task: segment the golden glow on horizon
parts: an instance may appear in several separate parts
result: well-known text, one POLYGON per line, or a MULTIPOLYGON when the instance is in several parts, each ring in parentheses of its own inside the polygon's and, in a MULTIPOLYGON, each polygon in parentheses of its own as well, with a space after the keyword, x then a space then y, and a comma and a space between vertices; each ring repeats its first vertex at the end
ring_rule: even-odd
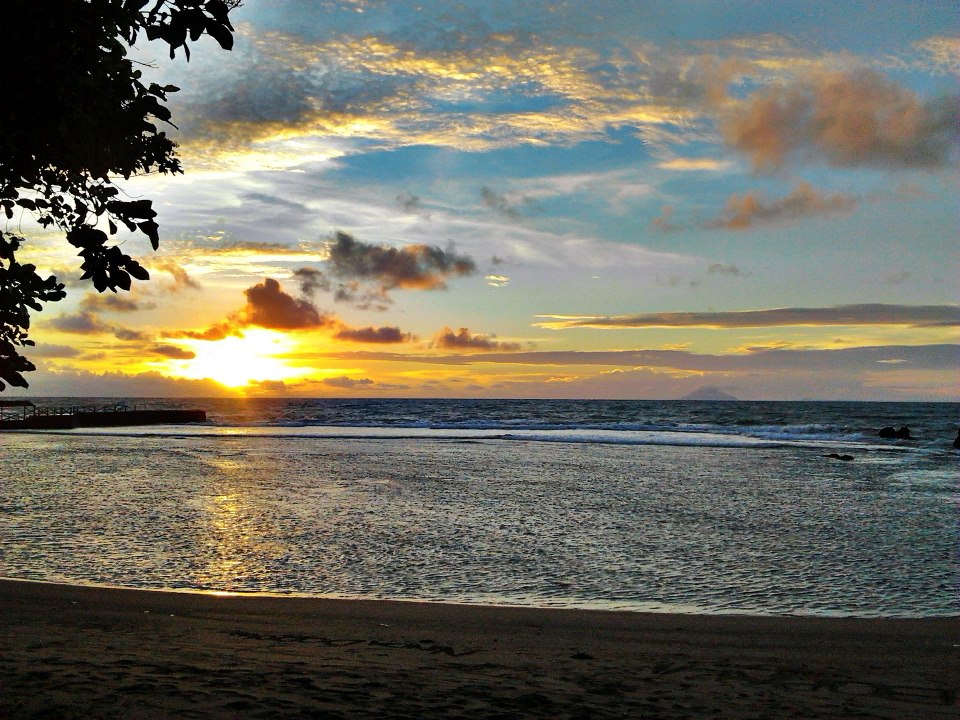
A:
POLYGON ((172 376, 193 379, 211 379, 227 387, 240 388, 254 381, 279 381, 306 376, 312 369, 291 367, 278 357, 288 353, 297 344, 289 335, 265 329, 247 329, 239 336, 232 336, 216 341, 194 340, 182 340, 196 353, 196 357, 188 360, 172 360, 166 363, 172 376))

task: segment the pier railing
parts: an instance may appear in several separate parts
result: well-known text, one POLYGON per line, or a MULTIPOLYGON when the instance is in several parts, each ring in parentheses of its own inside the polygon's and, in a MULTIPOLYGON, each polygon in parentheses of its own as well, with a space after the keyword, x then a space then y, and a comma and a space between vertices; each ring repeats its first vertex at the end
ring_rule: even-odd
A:
POLYGON ((23 420, 33 417, 52 417, 90 413, 119 412, 130 412, 144 409, 137 407, 137 404, 117 403, 97 405, 52 406, 50 407, 38 406, 28 401, 1 401, 0 406, 0 420, 12 420, 16 419, 23 420))
POLYGON ((191 423, 206 421, 205 410, 189 409, 148 409, 137 404, 113 403, 94 405, 84 405, 39 407, 27 401, 8 401, 0 404, 0 429, 62 429, 83 427, 191 423))

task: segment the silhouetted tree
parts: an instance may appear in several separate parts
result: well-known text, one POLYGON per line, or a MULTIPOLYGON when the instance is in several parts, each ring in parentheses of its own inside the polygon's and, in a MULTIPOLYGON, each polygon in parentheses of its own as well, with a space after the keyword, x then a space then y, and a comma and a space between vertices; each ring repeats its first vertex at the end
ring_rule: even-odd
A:
POLYGON ((0 391, 8 385, 28 387, 22 373, 36 368, 18 349, 35 344, 28 338, 31 311, 42 310, 41 303, 65 298, 64 286, 55 276, 41 277, 33 264, 20 263, 16 255, 25 242, 17 225, 24 212, 31 214, 42 227, 57 227, 80 253, 82 274, 98 291, 130 289, 131 279, 148 280, 148 272, 110 240, 120 226, 145 235, 156 250, 160 239, 151 200, 124 200, 113 180, 147 172, 182 173, 173 142, 160 127, 171 122, 171 113, 164 103, 179 88, 142 82, 142 73, 127 51, 143 37, 167 43, 171 59, 180 49, 189 61, 189 44, 207 33, 228 51, 233 45, 233 29, 227 13, 240 2, 219 0, 0 0, 0 26, 3 30, 0 48, 0 210, 5 216, 0 234, 0 391))

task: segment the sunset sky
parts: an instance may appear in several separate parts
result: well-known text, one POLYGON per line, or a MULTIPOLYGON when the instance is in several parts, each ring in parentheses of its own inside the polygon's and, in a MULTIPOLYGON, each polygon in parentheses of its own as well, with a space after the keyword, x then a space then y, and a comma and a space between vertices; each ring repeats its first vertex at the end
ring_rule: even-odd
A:
POLYGON ((722 2, 607 0, 596 2, 377 0, 248 0, 233 16, 238 38, 231 54, 206 37, 195 45, 190 62, 147 44, 137 52, 154 66, 147 78, 182 87, 170 100, 185 174, 119 181, 131 198, 153 198, 162 234, 158 253, 140 235, 123 244, 153 275, 128 293, 102 295, 78 280, 80 259, 60 235, 19 222, 32 241, 22 257, 66 281, 69 296, 34 316, 31 387, 18 395, 176 396, 678 397, 708 384, 743 399, 960 400, 958 204, 960 17, 954 2, 722 2))

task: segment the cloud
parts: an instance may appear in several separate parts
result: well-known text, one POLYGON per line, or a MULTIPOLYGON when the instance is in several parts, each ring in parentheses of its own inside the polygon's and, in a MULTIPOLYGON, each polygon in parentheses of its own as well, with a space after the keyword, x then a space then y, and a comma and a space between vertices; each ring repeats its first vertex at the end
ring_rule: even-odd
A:
POLYGON ((946 72, 960 73, 960 37, 934 36, 916 43, 914 47, 921 51, 927 56, 930 63, 946 72))
POLYGON ((722 120, 721 126, 727 144, 748 155, 756 171, 780 170, 790 159, 820 161, 839 166, 923 167, 932 168, 945 166, 955 150, 960 129, 960 96, 947 96, 924 102, 912 91, 897 84, 875 71, 863 69, 850 72, 819 72, 803 78, 758 90, 744 102, 735 105, 722 120))
POLYGON ((415 355, 404 353, 368 352, 350 352, 330 354, 338 359, 354 361, 385 361, 462 366, 468 366, 476 363, 542 366, 600 366, 625 368, 654 367, 686 372, 767 372, 792 371, 808 373, 830 370, 838 371, 861 370, 883 372, 906 365, 914 369, 927 370, 960 370, 960 344, 938 344, 934 345, 912 345, 868 346, 834 349, 763 349, 737 354, 715 355, 673 350, 548 351, 489 353, 482 354, 415 355))
POLYGON ((708 158, 685 158, 680 157, 658 163, 657 167, 664 169, 678 171, 707 171, 716 172, 725 170, 731 167, 732 162, 708 158))
POLYGON ((430 290, 446 288, 447 278, 472 274, 476 269, 474 261, 469 257, 434 246, 418 244, 398 248, 368 244, 356 240, 349 234, 338 231, 329 248, 328 261, 332 274, 339 278, 371 282, 382 292, 394 289, 409 289, 430 290))
POLYGON ((98 311, 117 312, 123 313, 156 308, 155 304, 151 303, 143 304, 132 298, 115 294, 101 294, 87 293, 81 301, 80 306, 83 310, 94 312, 98 311))
POLYGON ((195 249, 194 254, 204 256, 236 256, 245 257, 249 256, 286 258, 290 256, 308 257, 315 259, 322 254, 322 248, 308 243, 293 245, 278 242, 262 241, 232 241, 232 242, 214 245, 200 245, 195 249))
POLYGON ((518 343, 497 342, 494 335, 472 334, 467 328, 461 327, 455 333, 450 327, 444 327, 441 331, 435 334, 430 346, 442 349, 451 349, 488 352, 493 351, 508 351, 519 350, 520 346, 518 343))
POLYGON ((409 341, 413 337, 408 333, 404 333, 397 327, 374 327, 354 328, 344 327, 333 335, 336 339, 362 343, 395 344, 409 341))
POLYGON ((49 343, 39 343, 25 351, 30 357, 47 358, 70 358, 75 357, 81 354, 80 350, 72 346, 49 343))
POLYGON ((713 274, 720 274, 729 275, 733 277, 749 277, 752 273, 743 271, 737 266, 732 264, 726 265, 719 263, 711 263, 707 269, 708 273, 713 274))
POLYGON ((356 280, 336 283, 334 294, 334 301, 348 303, 359 309, 364 310, 370 309, 384 311, 392 302, 387 290, 381 287, 372 288, 356 280))
POLYGON ((670 233, 678 231, 681 227, 673 223, 674 207, 669 205, 664 205, 659 216, 654 218, 651 222, 651 226, 658 231, 665 233, 670 233))
POLYGON ((730 197, 722 216, 709 224, 713 227, 729 229, 746 229, 760 225, 765 225, 797 219, 807 216, 850 212, 860 203, 857 197, 847 193, 822 193, 807 183, 801 182, 785 198, 769 200, 760 194, 751 192, 740 195, 735 194, 730 197))
POLYGON ((401 193, 396 196, 396 202, 398 207, 406 213, 422 213, 423 209, 423 206, 421 198, 411 193, 401 193))
POLYGON ((76 334, 95 334, 109 332, 111 328, 104 323, 94 314, 88 311, 82 311, 72 315, 61 315, 49 321, 50 326, 61 332, 76 334))
POLYGON ((170 344, 158 344, 149 348, 149 352, 158 354, 168 358, 186 360, 192 359, 196 357, 196 353, 170 344))
POLYGON ((231 335, 236 335, 245 327, 254 326, 277 330, 302 330, 337 326, 338 322, 334 317, 326 313, 322 313, 308 300, 295 298, 285 292, 278 281, 272 278, 267 278, 243 291, 247 301, 244 307, 228 316, 227 319, 202 331, 178 331, 170 336, 206 340, 219 340, 231 335))
POLYGON ((368 378, 353 378, 346 376, 340 376, 338 377, 324 378, 321 383, 328 386, 345 389, 352 389, 360 387, 366 387, 375 384, 374 381, 368 378))
POLYGON ((537 317, 551 318, 545 322, 535 323, 538 327, 561 329, 583 327, 608 329, 623 328, 674 328, 681 327, 736 328, 796 326, 854 326, 877 325, 920 327, 938 327, 960 325, 960 305, 926 305, 857 304, 817 308, 786 308, 762 310, 689 313, 677 312, 611 316, 572 316, 542 315, 537 317))
POLYGON ((912 274, 908 271, 902 271, 888 274, 883 280, 884 284, 893 285, 897 285, 909 280, 912 274))
POLYGON ((510 280, 508 276, 495 274, 485 275, 485 280, 489 286, 499 288, 508 286, 510 280))
MULTIPOLYGON (((279 282, 271 277, 244 290, 246 305, 232 313, 223 321, 201 331, 179 331, 169 336, 213 341, 238 334, 246 327, 254 326, 276 330, 300 330, 323 329, 333 332, 334 339, 360 343, 392 344, 407 342, 414 338, 411 334, 402 332, 398 327, 373 327, 353 328, 346 325, 333 314, 319 311, 312 302, 303 298, 295 298, 283 290, 279 282)), ((293 274, 301 281, 301 289, 305 283, 308 289, 314 289, 323 273, 304 267, 293 274)))
POLYGON ((188 275, 185 269, 175 261, 170 259, 155 261, 150 265, 158 270, 167 272, 171 275, 173 282, 167 287, 171 292, 178 293, 187 290, 200 290, 201 288, 199 283, 188 275))
POLYGON ((505 195, 496 192, 484 185, 480 190, 481 199, 484 206, 505 217, 514 220, 519 219, 522 215, 514 206, 510 204, 505 195))
POLYGON ((294 278, 298 281, 302 294, 307 297, 311 297, 318 291, 329 291, 331 286, 329 281, 322 271, 312 268, 304 267, 293 271, 294 278))
POLYGON ((115 372, 97 373, 47 366, 42 373, 30 378, 30 394, 48 396, 75 396, 81 388, 84 395, 91 397, 164 398, 180 397, 189 398, 235 397, 235 392, 212 380, 194 380, 167 377, 156 371, 136 374, 115 372))
POLYGON ((292 330, 318 327, 330 324, 327 316, 321 314, 313 304, 303 299, 296 299, 283 291, 278 281, 269 277, 262 282, 244 291, 248 303, 239 316, 243 324, 272 329, 292 330))
POLYGON ((280 168, 342 156, 358 144, 370 142, 380 149, 426 145, 473 150, 560 142, 566 144, 602 137, 610 128, 633 127, 651 140, 659 128, 687 123, 697 115, 676 98, 655 96, 650 88, 648 64, 627 63, 578 45, 546 43, 527 32, 497 32, 478 20, 452 33, 448 23, 431 34, 423 25, 431 20, 429 9, 417 15, 417 27, 386 34, 342 34, 328 41, 313 41, 301 35, 239 29, 249 42, 238 43, 229 69, 210 68, 210 86, 177 98, 176 114, 184 131, 182 153, 195 165, 226 163, 280 168))
POLYGON ((150 339, 150 334, 145 332, 123 327, 113 327, 111 330, 117 339, 125 341, 144 341, 150 339))

